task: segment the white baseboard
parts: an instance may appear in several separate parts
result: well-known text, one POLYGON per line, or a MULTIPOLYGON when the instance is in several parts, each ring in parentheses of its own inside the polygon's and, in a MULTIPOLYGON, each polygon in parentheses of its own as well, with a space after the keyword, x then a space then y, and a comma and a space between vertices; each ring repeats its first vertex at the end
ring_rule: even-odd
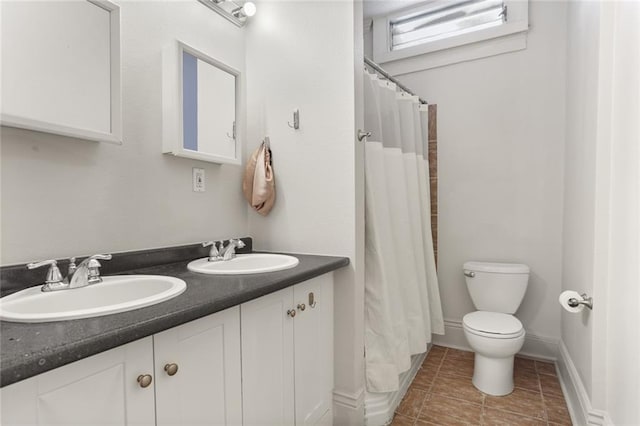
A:
POLYGON ((334 389, 333 394, 333 424, 338 425, 364 425, 364 389, 360 389, 354 393, 346 392, 334 389))
POLYGON ((613 424, 607 412, 593 408, 589 396, 566 346, 560 340, 559 349, 559 356, 556 364, 559 374, 559 378, 571 417, 574 424, 579 425, 583 425, 604 426, 613 424))
MULTIPOLYGON (((527 330, 523 347, 519 354, 526 357, 543 360, 556 361, 558 350, 558 341, 557 339, 536 335, 527 330)), ((445 335, 434 335, 433 343, 439 345, 468 351, 472 351, 466 339, 461 321, 453 320, 445 320, 445 335)))
POLYGON ((428 352, 416 355, 411 358, 411 366, 409 370, 402 374, 399 378, 399 388, 396 392, 380 393, 374 393, 366 392, 365 397, 365 426, 382 426, 390 424, 393 418, 395 410, 398 406, 405 395, 410 385, 418 371, 428 352))

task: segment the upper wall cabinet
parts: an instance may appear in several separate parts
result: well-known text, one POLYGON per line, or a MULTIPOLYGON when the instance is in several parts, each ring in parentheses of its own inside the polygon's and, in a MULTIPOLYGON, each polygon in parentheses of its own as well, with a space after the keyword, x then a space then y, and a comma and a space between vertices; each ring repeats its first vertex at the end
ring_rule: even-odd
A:
POLYGON ((240 72, 192 47, 178 41, 163 50, 163 151, 177 156, 218 163, 241 164, 240 144, 238 142, 239 81, 240 72))
POLYGON ((122 143, 120 60, 120 18, 119 7, 113 3, 102 0, 82 1, 0 1, 1 28, 2 90, 0 121, 2 125, 74 137, 89 140, 122 143))

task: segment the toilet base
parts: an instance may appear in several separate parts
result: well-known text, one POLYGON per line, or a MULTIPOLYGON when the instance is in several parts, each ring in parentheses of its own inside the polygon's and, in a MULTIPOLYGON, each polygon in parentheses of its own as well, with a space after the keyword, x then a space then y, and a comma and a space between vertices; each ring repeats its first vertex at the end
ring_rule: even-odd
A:
POLYGON ((489 358, 476 352, 475 356, 473 377, 472 381, 475 387, 484 393, 495 396, 503 396, 511 393, 514 387, 513 376, 514 356, 499 358, 489 358))

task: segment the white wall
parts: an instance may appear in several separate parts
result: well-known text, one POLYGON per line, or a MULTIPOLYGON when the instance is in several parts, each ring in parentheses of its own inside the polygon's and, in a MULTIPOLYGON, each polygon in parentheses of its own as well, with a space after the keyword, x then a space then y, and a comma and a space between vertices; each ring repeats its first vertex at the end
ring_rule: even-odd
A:
POLYGON ((249 232, 254 238, 255 247, 259 249, 349 256, 352 264, 335 273, 335 397, 337 401, 334 417, 336 424, 357 424, 364 420, 362 403, 363 381, 363 270, 360 258, 363 226, 361 148, 355 141, 355 116, 354 69, 363 65, 354 61, 354 25, 359 22, 358 34, 362 34, 361 24, 362 14, 352 2, 328 2, 267 1, 259 3, 259 10, 247 27, 248 108, 247 113, 248 156, 265 136, 270 136, 276 184, 276 203, 269 215, 263 218, 254 212, 249 212, 249 232), (300 109, 300 130, 294 130, 288 126, 294 109, 300 109))
POLYGON ((48 258, 158 247, 247 234, 247 211, 240 191, 241 167, 223 166, 162 155, 161 64, 161 47, 177 38, 244 72, 245 68, 244 31, 234 26, 196 1, 163 2, 117 1, 121 8, 123 115, 124 142, 122 146, 90 142, 3 127, 1 153, 2 250, 0 264, 4 265, 48 258), (206 193, 191 192, 191 167, 205 168, 206 174, 206 193))
POLYGON ((565 68, 566 4, 559 2, 534 2, 530 4, 530 29, 525 50, 403 75, 398 78, 423 98, 438 105, 439 243, 439 279, 448 335, 438 341, 465 345, 459 325, 463 316, 474 309, 468 294, 461 268, 466 260, 522 262, 530 266, 532 272, 524 302, 516 315, 523 321, 529 337, 524 350, 534 355, 553 357, 559 337, 560 312, 557 298, 561 288, 561 254, 565 68))

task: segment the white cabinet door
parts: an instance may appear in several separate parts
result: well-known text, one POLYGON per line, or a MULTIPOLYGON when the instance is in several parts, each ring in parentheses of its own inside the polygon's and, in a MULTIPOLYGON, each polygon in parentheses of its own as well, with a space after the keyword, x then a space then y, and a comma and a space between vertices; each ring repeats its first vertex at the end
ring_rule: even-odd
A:
POLYGON ((266 425, 330 425, 332 421, 333 357, 333 278, 330 273, 241 305, 243 408, 245 426, 266 425), (295 310, 295 316, 288 315, 289 310, 295 310))
POLYGON ((293 303, 293 288, 290 287, 241 305, 242 371, 243 417, 245 426, 266 425, 286 426, 294 424, 294 368, 293 335, 294 319, 287 314, 287 310, 295 310, 293 303))
POLYGON ((176 327, 154 335, 157 426, 206 425, 242 425, 242 410, 240 348, 240 307, 235 307, 176 327), (177 371, 173 374, 171 363, 177 365, 177 371))
POLYGON ((150 426, 155 424, 154 405, 154 389, 153 384, 143 389, 137 381, 139 375, 152 374, 153 359, 152 338, 148 337, 19 382, 1 389, 2 406, 1 423, 6 426, 21 425, 83 425, 101 426, 128 425, 150 426))
POLYGON ((294 286, 294 302, 298 310, 294 323, 295 383, 295 408, 296 426, 326 424, 331 425, 332 419, 331 411, 332 407, 333 373, 333 280, 331 274, 326 274, 294 286))

